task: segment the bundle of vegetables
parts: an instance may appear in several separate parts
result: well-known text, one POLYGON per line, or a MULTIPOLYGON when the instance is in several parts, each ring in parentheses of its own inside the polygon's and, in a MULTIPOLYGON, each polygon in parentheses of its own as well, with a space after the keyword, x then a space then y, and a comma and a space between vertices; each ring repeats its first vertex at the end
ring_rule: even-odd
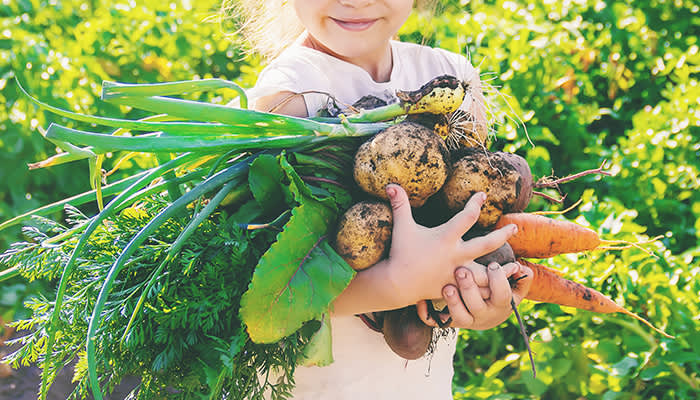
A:
POLYGON ((24 222, 28 242, 16 243, 0 257, 1 281, 20 274, 28 279, 58 279, 55 299, 38 298, 27 305, 34 311, 31 319, 15 322, 16 328, 30 332, 16 341, 22 347, 6 359, 12 364, 37 363, 43 368, 40 397, 44 399, 57 372, 77 358, 74 399, 90 394, 99 400, 126 376, 137 375, 141 381, 133 393, 138 398, 263 398, 282 398, 290 392, 295 365, 304 364, 324 365, 332 362, 328 306, 352 279, 354 272, 331 246, 328 237, 334 231, 337 215, 348 207, 356 195, 351 175, 352 155, 365 137, 388 128, 412 113, 444 113, 462 103, 466 87, 454 78, 437 80, 397 103, 344 116, 302 119, 248 110, 244 91, 231 82, 216 79, 145 85, 104 83, 103 100, 158 114, 136 121, 77 114, 51 106, 25 93, 38 106, 76 121, 117 128, 109 134, 80 131, 52 123, 44 136, 64 152, 29 167, 40 168, 78 160, 88 160, 93 190, 23 214, 0 224, 0 230, 24 222), (240 108, 184 100, 175 96, 192 91, 232 89, 240 96, 240 108), (104 186, 102 181, 128 159, 150 153, 155 164, 134 175, 104 186), (77 208, 95 200, 100 212, 87 216, 77 208), (111 172, 101 170, 108 155, 119 155, 111 172), (65 223, 46 218, 65 208, 65 223))
MULTIPOLYGON (((415 92, 398 92, 399 102, 337 116, 302 119, 247 110, 244 91, 229 81, 211 80, 145 85, 104 83, 103 100, 159 114, 135 121, 74 114, 33 99, 41 107, 75 120, 118 128, 110 134, 97 134, 51 124, 44 136, 65 151, 34 166, 44 167, 81 159, 89 161, 94 190, 33 211, 0 224, 0 229, 32 219, 25 232, 31 241, 15 244, 0 257, 5 266, 0 281, 18 273, 30 279, 59 277, 56 298, 32 301, 33 318, 15 324, 31 333, 17 340, 23 346, 8 358, 13 364, 38 362, 43 368, 41 398, 45 398, 55 373, 77 357, 75 398, 90 393, 99 400, 126 376, 135 375, 142 378, 134 393, 137 398, 282 398, 290 392, 296 365, 325 365, 332 362, 329 305, 351 280, 356 270, 369 267, 385 256, 391 237, 391 211, 383 200, 387 183, 398 183, 407 190, 417 219, 427 225, 437 225, 459 210, 473 193, 484 190, 490 197, 479 223, 486 232, 510 214, 524 211, 535 187, 526 162, 512 154, 488 152, 486 131, 459 108, 470 87, 451 76, 434 79, 415 92), (140 153, 155 153, 157 165, 102 188, 102 165, 108 153, 120 154, 121 161, 140 153), (230 88, 240 93, 240 109, 170 97, 187 92, 230 88), (76 207, 97 200, 100 212, 87 217, 76 207), (45 218, 65 207, 66 224, 45 218)), ((407 359, 424 355, 436 333, 417 318, 414 307, 388 312, 377 321, 391 348, 407 359)), ((534 287, 552 285, 553 278, 537 281, 545 273, 536 273, 534 287)), ((528 296, 534 299, 561 303, 559 299, 528 296)), ((513 257, 537 257, 516 252, 513 257)), ((589 293, 581 297, 591 304, 589 293)))
MULTIPOLYGON (((625 309, 597 291, 566 279, 557 271, 523 258, 547 258, 562 254, 594 250, 604 244, 621 242, 601 240, 594 231, 564 219, 554 219, 541 215, 524 212, 537 188, 552 187, 590 173, 608 174, 602 167, 557 180, 544 178, 535 182, 526 160, 516 154, 488 151, 488 137, 480 133, 476 124, 469 124, 471 132, 464 132, 464 123, 455 122, 455 112, 445 118, 447 129, 442 129, 440 119, 416 117, 392 126, 375 135, 358 149, 354 162, 354 177, 360 187, 375 198, 386 199, 385 186, 396 182, 406 189, 414 214, 429 226, 438 225, 462 210, 469 199, 478 192, 485 192, 487 196, 475 228, 466 235, 483 233, 514 223, 519 229, 505 246, 475 261, 487 265, 493 261, 502 264, 517 261, 533 269, 533 281, 525 298, 533 300, 569 306, 601 313, 621 312, 635 318, 666 337, 671 337, 641 317, 625 309)), ((354 204, 341 218, 335 241, 338 252, 355 270, 367 269, 386 256, 391 243, 392 223, 390 206, 385 201, 369 200, 354 204)), ((414 305, 364 318, 373 329, 383 332, 387 343, 397 355, 409 359, 417 359, 430 352, 435 336, 433 329, 422 323, 414 305)), ((450 323, 449 316, 444 323, 442 314, 449 314, 449 310, 441 299, 426 299, 429 314, 441 329, 450 323)), ((510 301, 527 343, 527 336, 513 301, 510 301)), ((510 277, 513 287, 524 276, 510 277)), ((458 118, 472 119, 467 115, 458 118)))

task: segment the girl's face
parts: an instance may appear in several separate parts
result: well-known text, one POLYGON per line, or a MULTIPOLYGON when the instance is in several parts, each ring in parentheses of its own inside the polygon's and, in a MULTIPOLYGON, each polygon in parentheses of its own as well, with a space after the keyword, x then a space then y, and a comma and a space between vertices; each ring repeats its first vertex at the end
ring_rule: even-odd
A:
POLYGON ((293 0, 296 12, 301 22, 308 32, 315 45, 320 46, 322 50, 345 59, 365 59, 377 56, 384 56, 389 48, 389 42, 409 16, 412 10, 413 0, 293 0))

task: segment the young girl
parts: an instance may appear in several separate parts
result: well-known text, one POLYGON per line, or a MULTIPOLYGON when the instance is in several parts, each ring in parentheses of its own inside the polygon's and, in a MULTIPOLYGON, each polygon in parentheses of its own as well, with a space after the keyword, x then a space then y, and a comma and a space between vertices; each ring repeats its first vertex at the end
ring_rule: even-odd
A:
MULTIPOLYGON (((431 229, 415 224, 405 191, 396 184, 386 188, 395 215, 390 257, 359 273, 332 305, 332 340, 334 363, 325 367, 299 367, 295 373, 294 399, 451 399, 452 363, 457 335, 450 335, 437 343, 433 355, 413 361, 403 360, 391 351, 380 334, 369 329, 356 315, 418 304, 419 315, 427 325, 436 326, 427 314, 424 299, 444 298, 448 305, 453 328, 488 329, 501 324, 511 313, 511 297, 519 304, 531 282, 525 277, 513 292, 507 280, 508 276, 532 276, 532 272, 516 263, 484 266, 472 260, 501 246, 516 230, 513 225, 464 242, 461 237, 475 223, 485 196, 482 192, 473 196, 463 210, 443 225, 431 229)), ((486 125, 478 74, 463 56, 419 45, 399 42, 392 39, 413 10, 413 0, 240 0, 224 5, 233 6, 237 15, 245 20, 242 32, 255 49, 273 57, 248 95, 255 109, 304 117, 313 116, 329 108, 331 95, 337 105, 350 104, 369 94, 389 102, 396 102, 395 91, 416 89, 436 76, 450 74, 470 83, 474 89, 463 105, 481 124, 486 125)))

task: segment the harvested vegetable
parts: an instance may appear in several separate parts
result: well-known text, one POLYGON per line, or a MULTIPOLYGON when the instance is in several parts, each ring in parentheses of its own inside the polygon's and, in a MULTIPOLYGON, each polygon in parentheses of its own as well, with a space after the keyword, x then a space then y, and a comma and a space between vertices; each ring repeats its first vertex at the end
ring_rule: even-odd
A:
MULTIPOLYGON (((142 377, 134 398, 285 398, 293 386, 293 370, 298 364, 323 366, 332 362, 329 308, 334 299, 348 285, 357 270, 371 266, 385 256, 391 234, 391 209, 378 201, 349 206, 366 196, 352 188, 353 179, 367 194, 386 199, 385 185, 396 182, 407 191, 412 207, 419 207, 446 185, 451 167, 449 150, 439 132, 404 119, 411 114, 439 114, 432 119, 457 124, 456 118, 470 119, 457 111, 469 86, 450 76, 435 78, 415 92, 398 92, 399 102, 387 105, 370 98, 358 102, 359 112, 320 118, 297 118, 246 110, 245 92, 233 83, 217 79, 147 85, 104 83, 103 100, 156 113, 138 121, 82 115, 55 107, 28 96, 34 103, 59 115, 91 124, 119 128, 110 134, 81 131, 55 124, 48 127, 45 137, 64 151, 32 166, 40 168, 76 160, 88 160, 93 190, 22 215, 0 224, 0 230, 31 218, 40 226, 25 230, 30 242, 16 244, 1 256, 0 282, 20 274, 30 279, 59 279, 55 299, 36 299, 31 305, 35 316, 19 325, 38 328, 20 340, 22 348, 8 358, 13 364, 43 360, 40 398, 44 400, 57 371, 81 354, 76 396, 100 398, 127 374, 142 377), (154 152, 152 168, 102 188, 102 182, 121 165, 118 161, 106 175, 101 171, 110 151, 121 160, 154 152), (232 88, 241 96, 240 109, 172 97, 193 91, 232 88), (40 217, 65 207, 69 217, 66 225, 40 217), (95 200, 100 212, 86 217, 75 207, 95 200), (268 380, 269 371, 281 371, 280 379, 268 380), (366 210, 378 211, 378 217, 369 219, 366 210), (338 216, 350 207, 348 213, 337 223, 338 216), (359 239, 371 239, 370 244, 360 244, 359 239)), ((479 136, 477 150, 460 150, 462 156, 480 160, 481 164, 458 161, 461 176, 450 184, 465 200, 450 200, 457 211, 475 191, 486 191, 495 204, 485 205, 483 227, 491 227, 501 214, 524 210, 532 194, 532 177, 525 161, 511 154, 487 153, 479 136)), ((382 330, 390 349, 408 360, 429 353, 434 330, 421 322, 414 306, 384 314, 382 330)), ((440 224, 447 214, 423 212, 427 227, 440 224)), ((544 187, 555 187, 559 181, 548 181, 544 187)))
POLYGON ((442 194, 448 208, 455 212, 463 209, 468 200, 476 193, 482 191, 487 194, 487 199, 482 208, 478 223, 481 227, 489 227, 495 224, 503 213, 521 211, 526 207, 532 196, 533 179, 529 168, 526 163, 521 157, 514 154, 499 152, 493 153, 477 148, 467 148, 460 151, 463 155, 452 164, 452 172, 442 188, 442 194))
POLYGON ((414 207, 420 207, 431 196, 439 191, 447 178, 449 170, 449 154, 443 140, 426 127, 418 124, 407 122, 402 122, 385 129, 360 146, 355 155, 354 172, 355 181, 365 192, 382 199, 389 199, 384 188, 389 184, 393 183, 401 185, 408 194, 410 204, 414 207))
POLYGON ((496 229, 513 223, 518 227, 518 231, 508 241, 517 257, 538 258, 548 258, 559 254, 572 253, 593 250, 603 243, 596 232, 573 222, 567 220, 550 218, 545 216, 529 213, 511 213, 502 215, 494 227, 496 229))
POLYGON ((409 121, 418 123, 427 127, 444 140, 448 147, 452 150, 465 147, 466 148, 474 147, 483 149, 487 148, 489 136, 487 126, 476 121, 472 115, 461 109, 448 114, 428 114, 430 113, 409 115, 407 119, 409 121))
POLYGON ((601 313, 622 313, 633 317, 667 338, 675 338, 652 324, 640 316, 625 309, 598 291, 562 277, 559 272, 548 267, 519 258, 518 262, 529 267, 534 272, 533 280, 526 298, 531 300, 556 304, 601 313))
POLYGON ((400 99, 399 105, 406 110, 406 114, 419 114, 423 113, 438 114, 447 114, 458 109, 463 102, 465 97, 468 84, 450 75, 443 75, 433 79, 414 91, 397 91, 396 95, 400 99))
POLYGON ((375 264, 388 254, 393 224, 393 217, 391 207, 382 201, 363 201, 353 205, 339 219, 335 242, 335 249, 342 258, 356 271, 365 269, 375 264))
MULTIPOLYGON (((540 214, 530 213, 510 213, 502 216, 494 227, 496 229, 509 224, 515 224, 519 230, 508 241, 517 257, 546 258, 561 254, 585 252, 597 249, 614 250, 636 247, 644 251, 639 245, 647 242, 634 243, 622 240, 602 240, 595 231, 571 221, 560 219, 554 219, 540 214)), ((651 242, 660 239, 656 237, 649 240, 651 242)))
POLYGON ((416 306, 412 305, 399 309, 384 312, 383 325, 383 332, 386 342, 392 350, 399 356, 408 360, 414 360, 423 356, 429 349, 433 335, 433 328, 426 325, 423 322, 418 316, 416 306))

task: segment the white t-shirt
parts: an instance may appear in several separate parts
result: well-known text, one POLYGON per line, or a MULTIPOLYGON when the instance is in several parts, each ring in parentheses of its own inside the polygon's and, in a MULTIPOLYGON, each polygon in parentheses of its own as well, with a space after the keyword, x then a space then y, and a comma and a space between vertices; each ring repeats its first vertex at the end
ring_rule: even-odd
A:
MULTIPOLYGON (((333 355, 334 363, 324 367, 298 367, 295 373, 296 386, 292 398, 307 400, 317 399, 328 400, 400 399, 441 400, 452 399, 453 359, 457 337, 455 332, 438 340, 432 356, 408 361, 396 355, 387 345, 381 333, 370 330, 357 316, 331 317, 333 355)), ((415 90, 433 78, 446 73, 471 82, 477 72, 463 56, 443 50, 414 44, 391 41, 393 66, 389 82, 375 82, 364 69, 316 50, 295 44, 286 50, 262 71, 255 87, 247 93, 252 106, 257 98, 284 91, 298 93, 310 91, 331 93, 341 104, 352 104, 365 95, 374 95, 390 103, 397 101, 395 90, 415 90)), ((308 115, 313 116, 327 106, 328 96, 317 93, 304 94, 308 115)), ((467 96, 462 108, 468 108, 471 97, 467 96)))
MULTIPOLYGON (((391 41, 393 66, 389 82, 375 82, 368 72, 360 67, 316 50, 296 44, 287 49, 263 69, 254 88, 248 91, 251 107, 254 108, 255 99, 283 91, 290 91, 295 93, 312 92, 304 95, 309 116, 314 116, 328 104, 329 97, 322 93, 329 93, 342 104, 349 105, 366 95, 373 95, 389 103, 397 102, 395 90, 415 90, 437 76, 448 74, 469 82, 478 77, 478 73, 464 56, 443 50, 405 42, 391 41)), ((467 96, 462 108, 467 109, 471 106, 471 97, 467 96)))

